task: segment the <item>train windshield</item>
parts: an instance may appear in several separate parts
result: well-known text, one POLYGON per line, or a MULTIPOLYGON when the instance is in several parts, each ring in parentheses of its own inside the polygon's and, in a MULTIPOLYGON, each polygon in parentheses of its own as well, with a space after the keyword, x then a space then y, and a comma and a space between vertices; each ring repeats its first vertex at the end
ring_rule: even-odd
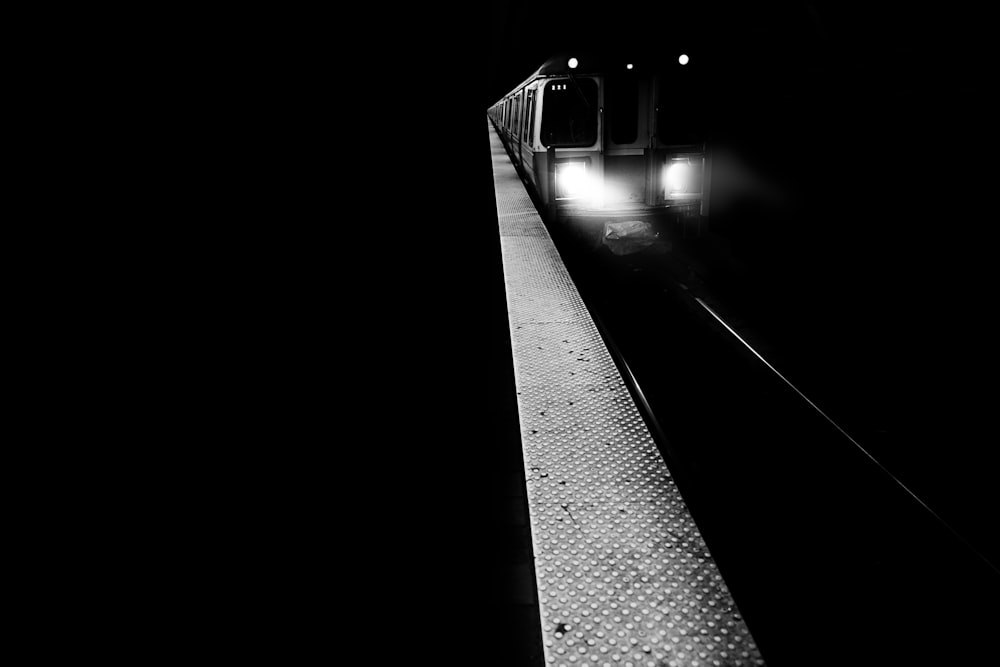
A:
POLYGON ((541 139, 545 147, 580 147, 593 145, 597 140, 598 92, 597 83, 593 79, 567 78, 551 80, 546 85, 543 100, 541 139))

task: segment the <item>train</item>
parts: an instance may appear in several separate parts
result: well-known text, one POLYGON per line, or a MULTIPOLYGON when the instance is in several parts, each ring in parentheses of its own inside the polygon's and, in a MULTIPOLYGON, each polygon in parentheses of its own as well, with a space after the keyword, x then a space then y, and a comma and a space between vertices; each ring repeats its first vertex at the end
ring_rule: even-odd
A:
POLYGON ((488 114, 515 165, 548 214, 609 217, 654 215, 668 212, 701 219, 709 215, 710 159, 699 107, 700 99, 697 68, 690 55, 681 52, 674 56, 642 61, 598 54, 562 54, 551 57, 520 84, 489 107, 488 114))

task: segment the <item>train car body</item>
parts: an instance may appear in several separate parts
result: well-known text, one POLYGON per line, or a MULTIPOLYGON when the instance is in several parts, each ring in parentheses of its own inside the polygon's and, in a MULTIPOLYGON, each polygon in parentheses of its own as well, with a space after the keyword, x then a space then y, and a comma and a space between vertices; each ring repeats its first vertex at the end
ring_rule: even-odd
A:
POLYGON ((489 114, 511 156, 548 211, 575 215, 630 216, 671 211, 688 215, 708 215, 708 168, 705 139, 698 122, 698 89, 684 56, 673 64, 655 65, 582 55, 578 57, 555 56, 489 109, 489 114))

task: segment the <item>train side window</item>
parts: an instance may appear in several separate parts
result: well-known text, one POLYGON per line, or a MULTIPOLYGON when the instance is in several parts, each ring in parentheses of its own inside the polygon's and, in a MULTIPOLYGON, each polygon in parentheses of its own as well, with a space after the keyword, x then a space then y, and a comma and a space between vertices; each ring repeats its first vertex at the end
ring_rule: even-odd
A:
POLYGON ((518 96, 514 98, 513 109, 513 114, 512 131, 515 137, 517 137, 519 133, 519 127, 520 105, 521 99, 519 94, 518 96))
POLYGON ((530 109, 532 98, 532 91, 525 89, 524 94, 524 100, 522 118, 522 137, 527 141, 528 131, 528 121, 530 114, 530 109))
POLYGON ((523 91, 521 98, 521 111, 519 120, 518 131, 519 135, 522 139, 526 136, 525 127, 525 122, 528 112, 528 107, 527 92, 523 91))
POLYGON ((590 79, 549 79, 542 100, 541 140, 544 146, 580 147, 593 145, 597 139, 598 94, 596 81, 590 79))
POLYGON ((638 133, 638 81, 632 76, 626 75, 610 76, 606 81, 605 98, 605 117, 609 127, 610 140, 615 144, 621 145, 635 143, 638 133))
POLYGON ((527 93, 526 115, 524 124, 525 128, 525 141, 529 144, 534 145, 534 107, 535 109, 534 101, 535 91, 530 89, 527 93))

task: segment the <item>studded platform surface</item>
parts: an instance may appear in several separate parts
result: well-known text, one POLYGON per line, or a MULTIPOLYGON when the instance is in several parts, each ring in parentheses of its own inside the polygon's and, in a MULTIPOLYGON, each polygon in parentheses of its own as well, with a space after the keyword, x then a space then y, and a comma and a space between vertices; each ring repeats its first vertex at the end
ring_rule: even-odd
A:
POLYGON ((600 335, 496 133, 490 125, 493 166, 535 564, 546 664, 559 666, 664 667, 765 664, 600 335))

